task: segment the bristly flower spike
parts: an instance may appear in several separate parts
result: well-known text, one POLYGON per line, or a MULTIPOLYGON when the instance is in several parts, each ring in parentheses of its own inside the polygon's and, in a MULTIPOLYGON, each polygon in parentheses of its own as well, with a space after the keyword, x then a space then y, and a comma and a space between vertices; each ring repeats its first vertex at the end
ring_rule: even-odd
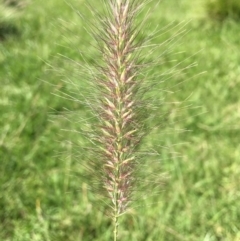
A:
POLYGON ((140 141, 141 137, 142 124, 139 117, 141 105, 141 100, 138 93, 140 86, 139 72, 140 67, 136 57, 137 55, 135 42, 137 31, 134 25, 134 17, 136 16, 138 7, 135 0, 109 0, 108 4, 109 10, 109 16, 102 23, 103 30, 100 36, 103 41, 99 44, 99 48, 103 57, 103 64, 99 69, 99 74, 96 80, 96 84, 99 90, 98 107, 98 114, 99 123, 98 132, 96 138, 97 142, 100 147, 100 156, 102 163, 103 185, 108 196, 111 200, 112 211, 112 217, 114 225, 114 241, 116 241, 118 236, 118 219, 127 209, 133 197, 131 197, 134 185, 134 177, 136 161, 136 149, 140 141))

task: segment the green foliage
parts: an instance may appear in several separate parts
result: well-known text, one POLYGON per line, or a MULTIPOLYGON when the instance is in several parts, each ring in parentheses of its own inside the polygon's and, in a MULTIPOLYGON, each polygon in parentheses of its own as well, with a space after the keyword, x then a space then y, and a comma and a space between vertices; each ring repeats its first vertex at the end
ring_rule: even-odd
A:
POLYGON ((13 17, 13 9, 12 9, 7 6, 6 5, 4 2, 0 1, 0 23, 8 20, 9 19, 13 17))
POLYGON ((17 15, 19 8, 20 10, 23 6, 27 3, 21 0, 0 0, 0 22, 10 19, 14 19, 17 15))
MULTIPOLYGON (((109 220, 105 217, 106 207, 96 202, 87 185, 81 180, 82 166, 88 162, 86 152, 79 148, 79 144, 87 146, 79 132, 81 128, 78 116, 92 123, 87 111, 81 103, 69 101, 51 94, 60 91, 72 95, 77 91, 67 79, 79 85, 79 95, 89 88, 83 82, 84 76, 79 76, 79 70, 84 62, 78 49, 87 52, 86 63, 91 65, 96 56, 96 51, 92 46, 92 40, 84 30, 85 24, 65 1, 55 0, 47 1, 35 0, 26 10, 19 20, 13 22, 21 31, 21 35, 13 36, 0 43, 0 230, 0 240, 9 241, 103 241, 110 240, 111 230, 109 220), (71 110, 76 116, 71 116, 71 122, 67 121, 71 110), (56 57, 60 54, 68 57, 56 57)), ((158 161, 167 176, 159 194, 136 204, 133 210, 123 221, 124 229, 129 231, 120 232, 122 241, 172 241, 183 240, 190 241, 209 240, 240 241, 240 194, 239 190, 240 164, 240 146, 239 142, 240 104, 239 93, 240 85, 239 24, 232 21, 226 21, 221 25, 211 25, 194 19, 183 28, 188 32, 178 43, 172 46, 172 55, 156 51, 148 57, 150 61, 162 57, 162 66, 156 66, 152 71, 157 76, 182 61, 189 63, 198 62, 198 66, 168 79, 155 90, 153 96, 160 105, 163 99, 166 103, 164 112, 166 123, 157 130, 153 130, 144 144, 150 149, 155 145, 159 146, 157 157, 149 156, 149 161, 158 161), (167 94, 163 96, 162 88, 167 94), (181 109, 178 102, 182 102, 181 109)), ((183 21, 193 1, 187 1, 183 9, 180 0, 176 9, 176 1, 162 1, 150 18, 148 27, 141 33, 143 39, 158 26, 166 34, 158 35, 152 40, 155 45, 167 40, 174 32, 170 24, 174 16, 174 26, 183 21)), ((75 10, 79 9, 91 18, 85 5, 88 1, 71 0, 75 10)), ((155 113, 160 117, 155 123, 149 122, 150 127, 155 127, 162 119, 162 113, 155 113)), ((97 9, 101 7, 100 1, 93 1, 97 9)), ((146 168, 155 168, 152 164, 146 168)), ((163 76, 159 76, 160 83, 163 76)))
POLYGON ((26 2, 21 0, 0 0, 0 41, 4 39, 6 36, 17 33, 18 32, 16 27, 14 23, 18 18, 20 15, 20 9, 22 9, 25 5, 26 2))
POLYGON ((240 19, 240 1, 238 0, 210 0, 209 2, 208 0, 206 6, 208 15, 212 18, 215 19, 219 20, 223 20, 229 17, 235 19, 240 19))

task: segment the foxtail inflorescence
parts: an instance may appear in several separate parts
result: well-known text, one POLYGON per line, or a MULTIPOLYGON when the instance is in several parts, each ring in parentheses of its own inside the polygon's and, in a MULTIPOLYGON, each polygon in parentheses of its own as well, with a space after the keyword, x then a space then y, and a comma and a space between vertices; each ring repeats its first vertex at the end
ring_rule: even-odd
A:
MULTIPOLYGON (((77 148, 78 159, 82 160, 81 164, 80 175, 86 179, 89 189, 93 190, 96 198, 100 197, 109 208, 107 212, 112 220, 114 241, 118 241, 119 218, 129 210, 133 201, 141 202, 144 198, 159 192, 159 187, 162 181, 162 175, 160 171, 159 159, 155 162, 148 162, 151 158, 149 154, 160 156, 161 152, 154 149, 151 142, 142 149, 143 138, 151 131, 167 126, 168 111, 165 107, 164 94, 158 88, 161 83, 191 66, 181 67, 183 61, 161 69, 161 74, 155 74, 150 71, 153 66, 161 66, 165 60, 164 56, 168 59, 167 53, 172 51, 178 37, 184 34, 181 22, 175 34, 160 44, 149 44, 158 31, 147 34, 147 38, 142 40, 142 28, 146 22, 146 17, 142 23, 139 16, 142 12, 143 6, 152 0, 141 1, 137 0, 101 0, 105 8, 104 14, 99 14, 91 5, 90 8, 94 16, 94 24, 89 23, 90 29, 96 43, 95 48, 98 52, 91 61, 85 61, 87 66, 83 66, 83 78, 89 78, 87 94, 83 94, 83 85, 79 89, 79 81, 76 85, 71 81, 80 91, 75 92, 75 90, 71 92, 74 96, 67 94, 63 97, 79 102, 87 107, 82 116, 77 115, 77 134, 83 134, 77 139, 80 144, 80 137, 85 136, 89 144, 81 154, 77 148), (146 61, 154 51, 157 57, 146 61), (151 50, 146 53, 144 48, 150 46, 151 50), (153 96, 154 91, 158 93, 157 97, 153 96), (156 115, 158 120, 153 120, 156 115), (83 99, 79 98, 79 94, 83 99)), ((161 30, 160 34, 171 31, 175 28, 170 24, 161 30)), ((171 108, 170 114, 177 115, 171 108)), ((160 133, 163 137, 164 127, 160 133)))
MULTIPOLYGON (((143 137, 145 137, 148 123, 152 115, 151 111, 154 104, 150 103, 151 97, 148 91, 154 84, 155 88, 161 81, 151 82, 156 76, 147 77, 152 74, 145 67, 151 66, 159 63, 159 61, 148 63, 144 60, 157 48, 154 46, 150 53, 144 54, 144 49, 149 39, 153 37, 153 32, 145 39, 141 40, 142 27, 146 21, 140 22, 137 19, 147 1, 141 2, 138 0, 107 0, 102 1, 106 8, 103 15, 95 11, 93 7, 90 7, 94 15, 94 24, 90 25, 96 44, 97 49, 100 56, 94 59, 94 67, 88 65, 87 69, 90 73, 91 94, 88 92, 89 98, 84 96, 84 101, 91 113, 91 124, 87 123, 86 131, 82 132, 93 145, 87 149, 88 158, 89 162, 84 165, 85 168, 83 172, 90 187, 110 208, 108 213, 112 220, 113 228, 113 240, 118 241, 119 218, 129 210, 133 201, 137 199, 138 202, 149 194, 148 189, 152 194, 159 191, 159 184, 162 180, 158 171, 157 175, 148 175, 154 168, 154 171, 159 170, 159 163, 157 162, 157 170, 154 164, 146 163, 144 157, 152 150, 142 151, 141 146, 143 137), (151 183, 151 189, 147 184, 151 183), (143 189, 144 193, 139 194, 143 189), (140 170, 144 167, 144 171, 140 170), (144 189, 147 186, 148 190, 144 189)), ((155 150, 151 154, 155 154, 155 150)))
POLYGON ((108 15, 106 19, 102 20, 102 30, 96 37, 98 41, 101 40, 98 44, 103 60, 101 66, 98 66, 98 74, 95 78, 95 83, 98 88, 97 106, 96 110, 99 121, 97 125, 95 139, 98 149, 98 155, 102 162, 101 171, 102 182, 104 189, 111 201, 112 210, 111 214, 114 226, 114 240, 117 240, 118 234, 118 219, 126 210, 131 202, 135 179, 135 171, 137 160, 136 150, 143 134, 143 123, 141 117, 142 102, 140 93, 141 87, 140 69, 141 65, 138 60, 139 52, 138 54, 139 46, 136 42, 138 31, 134 24, 134 20, 140 8, 136 0, 107 0, 108 8, 108 15))

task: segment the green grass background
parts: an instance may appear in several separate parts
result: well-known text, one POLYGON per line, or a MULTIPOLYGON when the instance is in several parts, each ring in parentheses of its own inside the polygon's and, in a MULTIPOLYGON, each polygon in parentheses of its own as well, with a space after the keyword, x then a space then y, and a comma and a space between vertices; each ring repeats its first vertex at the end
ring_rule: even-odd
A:
MULTIPOLYGON (((84 80, 81 64, 85 63, 80 51, 85 52, 85 60, 90 66, 97 55, 91 37, 84 28, 89 26, 78 16, 77 11, 83 12, 91 22, 92 17, 83 0, 68 1, 70 5, 61 0, 42 1, 34 0, 27 7, 20 16, 3 27, 4 35, 0 42, 0 230, 0 241, 76 241, 111 240, 111 225, 106 215, 106 207, 101 203, 95 202, 95 197, 88 191, 87 184, 81 179, 83 163, 87 163, 87 152, 78 147, 87 145, 80 133, 62 130, 78 130, 82 128, 80 120, 88 116, 88 110, 79 102, 67 100, 53 94, 59 91, 75 96, 88 95, 88 86, 84 80), (78 84, 78 90, 74 94, 75 88, 70 81, 78 84), (73 111, 74 115, 66 115, 66 109, 73 111)), ((162 28, 170 23, 174 26, 184 21, 189 22, 184 28, 187 33, 178 40, 169 53, 159 57, 161 53, 155 52, 147 58, 164 60, 164 65, 153 67, 152 72, 158 76, 178 63, 183 62, 179 68, 197 61, 198 65, 170 78, 151 92, 155 100, 164 99, 165 123, 146 138, 145 143, 149 148, 155 147, 160 154, 156 158, 160 165, 162 173, 154 173, 160 176, 165 175, 158 195, 146 199, 141 205, 136 202, 132 211, 123 218, 120 233, 120 240, 133 241, 181 241, 240 241, 240 129, 240 64, 239 43, 240 23, 228 19, 221 23, 212 22, 204 16, 204 1, 168 0, 161 3, 152 13, 141 35, 146 36, 153 30, 162 28), (168 90, 164 95, 162 89, 168 90)), ((175 33, 174 29, 162 35, 158 34, 151 42, 158 45, 175 33)), ((162 113, 156 113, 155 123, 162 121, 162 113)), ((146 163, 151 169, 154 158, 150 156, 146 163)), ((94 1, 96 8, 102 8, 100 1, 94 1)), ((162 51, 169 46, 164 44, 162 51)), ((91 118, 87 124, 91 125, 91 118)))

